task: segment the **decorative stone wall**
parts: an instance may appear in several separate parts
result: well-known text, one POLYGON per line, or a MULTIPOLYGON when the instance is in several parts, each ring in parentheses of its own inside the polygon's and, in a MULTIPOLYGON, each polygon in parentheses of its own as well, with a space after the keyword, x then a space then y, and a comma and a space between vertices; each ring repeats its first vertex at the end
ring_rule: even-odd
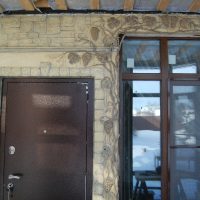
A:
POLYGON ((200 35, 200 16, 192 15, 153 15, 133 14, 125 15, 95 14, 69 15, 52 15, 0 16, 0 76, 23 76, 27 77, 31 76, 40 77, 93 77, 95 80, 95 104, 94 127, 94 148, 93 193, 93 200, 118 200, 119 158, 118 148, 119 130, 119 55, 120 46, 119 34, 144 35, 158 35, 189 36, 200 35))

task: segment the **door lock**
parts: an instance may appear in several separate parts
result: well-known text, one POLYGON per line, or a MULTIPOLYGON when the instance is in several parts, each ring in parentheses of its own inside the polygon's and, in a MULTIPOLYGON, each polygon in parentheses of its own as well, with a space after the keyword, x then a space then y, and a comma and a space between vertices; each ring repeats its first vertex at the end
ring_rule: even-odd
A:
POLYGON ((12 183, 8 183, 7 188, 6 187, 8 194, 8 200, 11 200, 9 199, 13 197, 14 184, 12 183))
POLYGON ((12 183, 8 183, 7 188, 8 191, 13 191, 14 187, 14 184, 12 183))

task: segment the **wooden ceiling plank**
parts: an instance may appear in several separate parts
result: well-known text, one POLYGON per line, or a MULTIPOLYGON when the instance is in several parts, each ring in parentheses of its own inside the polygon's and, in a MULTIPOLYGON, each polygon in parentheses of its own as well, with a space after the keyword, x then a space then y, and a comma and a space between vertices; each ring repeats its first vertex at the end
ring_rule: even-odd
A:
POLYGON ((48 3, 48 0, 39 0, 34 3, 37 8, 46 8, 50 7, 48 3))
POLYGON ((100 8, 100 0, 90 0, 90 8, 93 10, 99 10, 100 8))
POLYGON ((35 9, 31 1, 32 0, 20 0, 20 2, 21 6, 25 9, 24 10, 30 11, 34 11, 35 9))
POLYGON ((166 10, 170 3, 170 0, 160 0, 158 4, 157 5, 157 10, 160 11, 166 11, 166 10))
POLYGON ((187 11, 192 12, 198 12, 196 11, 200 10, 200 1, 198 0, 193 0, 189 7, 189 10, 187 11))
POLYGON ((134 4, 134 0, 124 0, 124 11, 129 11, 133 10, 134 4))
POLYGON ((67 4, 65 0, 55 0, 56 4, 58 10, 67 10, 68 9, 67 4))

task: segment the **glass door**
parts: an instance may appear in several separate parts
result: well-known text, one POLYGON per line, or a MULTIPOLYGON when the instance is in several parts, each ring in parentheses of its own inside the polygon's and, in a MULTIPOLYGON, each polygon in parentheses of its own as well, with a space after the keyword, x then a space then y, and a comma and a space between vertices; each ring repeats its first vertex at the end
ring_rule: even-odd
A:
MULTIPOLYGON (((124 82, 124 100, 125 104, 124 108, 126 113, 124 121, 124 127, 127 136, 125 141, 124 146, 126 146, 126 154, 128 159, 126 159, 126 171, 130 171, 127 174, 127 180, 130 187, 129 194, 134 200, 161 200, 161 142, 160 119, 160 81, 137 80, 135 81, 130 81, 124 82)), ((127 195, 125 198, 128 199, 127 195)))
POLYGON ((172 81, 171 84, 170 111, 170 152, 170 199, 172 200, 176 199, 187 200, 195 200, 200 199, 200 83, 196 81, 172 81))

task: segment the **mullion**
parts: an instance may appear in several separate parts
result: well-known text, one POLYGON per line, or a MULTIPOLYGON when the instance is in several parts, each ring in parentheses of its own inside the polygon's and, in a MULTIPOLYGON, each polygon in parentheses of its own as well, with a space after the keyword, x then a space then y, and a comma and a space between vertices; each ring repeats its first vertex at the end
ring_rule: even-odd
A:
POLYGON ((160 97, 160 94, 158 93, 134 93, 133 92, 132 97, 160 97))
POLYGON ((191 149, 189 148, 193 149, 196 148, 200 148, 200 146, 198 145, 173 145, 175 146, 170 146, 170 149, 173 149, 184 148, 191 149))

